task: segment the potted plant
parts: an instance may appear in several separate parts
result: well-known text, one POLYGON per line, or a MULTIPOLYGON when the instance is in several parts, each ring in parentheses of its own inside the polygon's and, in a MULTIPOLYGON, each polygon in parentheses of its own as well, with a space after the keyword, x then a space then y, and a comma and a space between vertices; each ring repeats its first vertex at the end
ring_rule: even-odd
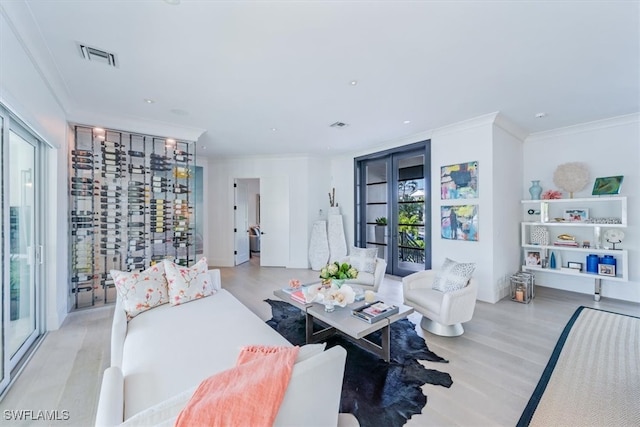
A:
POLYGON ((385 238, 387 222, 387 218, 385 217, 377 217, 375 220, 376 225, 375 228, 375 239, 376 243, 385 243, 385 238))

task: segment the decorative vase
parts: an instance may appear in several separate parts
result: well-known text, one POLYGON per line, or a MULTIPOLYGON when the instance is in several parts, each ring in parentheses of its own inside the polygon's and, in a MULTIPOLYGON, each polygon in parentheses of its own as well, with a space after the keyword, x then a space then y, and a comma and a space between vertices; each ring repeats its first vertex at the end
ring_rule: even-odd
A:
POLYGON ((337 279, 333 278, 331 281, 333 285, 338 286, 336 287, 341 288, 344 283, 345 283, 345 279, 337 279))
POLYGON ((329 207, 328 226, 328 234, 329 256, 329 262, 341 261, 343 258, 347 256, 347 247, 342 215, 340 213, 339 207, 329 207))
POLYGON ((327 231, 327 224, 325 220, 314 221, 310 242, 309 255, 309 259, 311 266, 311 270, 318 271, 327 264, 330 254, 327 231))
POLYGON ((554 269, 556 268, 556 259, 555 254, 553 251, 550 256, 549 267, 549 268, 554 269))
POLYGON ((530 188, 529 187, 529 192, 532 200, 539 200, 542 192, 542 188, 539 183, 541 181, 537 180, 532 180, 532 184, 530 188))

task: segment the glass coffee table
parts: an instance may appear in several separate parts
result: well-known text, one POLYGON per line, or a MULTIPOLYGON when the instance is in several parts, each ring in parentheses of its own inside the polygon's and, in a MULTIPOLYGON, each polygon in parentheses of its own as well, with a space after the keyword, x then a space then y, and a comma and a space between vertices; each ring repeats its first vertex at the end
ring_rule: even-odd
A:
POLYGON ((390 324, 405 318, 414 312, 414 308, 400 304, 396 304, 399 308, 399 312, 371 324, 352 316, 351 311, 365 305, 364 301, 356 302, 343 307, 336 307, 333 312, 325 312, 324 305, 317 303, 304 304, 292 299, 288 293, 282 290, 275 290, 274 295, 284 301, 302 310, 306 316, 306 343, 314 343, 324 341, 329 337, 339 332, 355 341, 358 345, 379 356, 387 363, 390 359, 390 324), (369 340, 367 336, 376 331, 381 331, 381 341, 380 345, 369 340), (314 318, 328 326, 314 333, 314 318))

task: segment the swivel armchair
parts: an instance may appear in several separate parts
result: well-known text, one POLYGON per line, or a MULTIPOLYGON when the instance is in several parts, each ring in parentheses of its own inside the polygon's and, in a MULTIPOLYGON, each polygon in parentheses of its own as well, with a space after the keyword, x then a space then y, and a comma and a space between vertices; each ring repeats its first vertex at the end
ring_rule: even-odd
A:
POLYGON ((421 322, 422 328, 436 335, 451 337, 462 335, 464 331, 462 324, 471 320, 475 308, 477 292, 477 284, 472 277, 464 288, 449 292, 443 292, 431 288, 437 272, 433 270, 426 270, 411 274, 402 279, 403 284, 404 304, 412 307, 423 316, 421 322))

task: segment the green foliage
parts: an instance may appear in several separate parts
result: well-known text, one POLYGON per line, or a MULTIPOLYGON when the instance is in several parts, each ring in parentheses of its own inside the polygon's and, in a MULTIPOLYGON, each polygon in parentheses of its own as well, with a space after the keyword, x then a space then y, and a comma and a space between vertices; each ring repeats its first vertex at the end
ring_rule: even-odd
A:
POLYGON ((385 217, 379 217, 375 219, 376 224, 379 225, 387 225, 387 218, 385 217))

